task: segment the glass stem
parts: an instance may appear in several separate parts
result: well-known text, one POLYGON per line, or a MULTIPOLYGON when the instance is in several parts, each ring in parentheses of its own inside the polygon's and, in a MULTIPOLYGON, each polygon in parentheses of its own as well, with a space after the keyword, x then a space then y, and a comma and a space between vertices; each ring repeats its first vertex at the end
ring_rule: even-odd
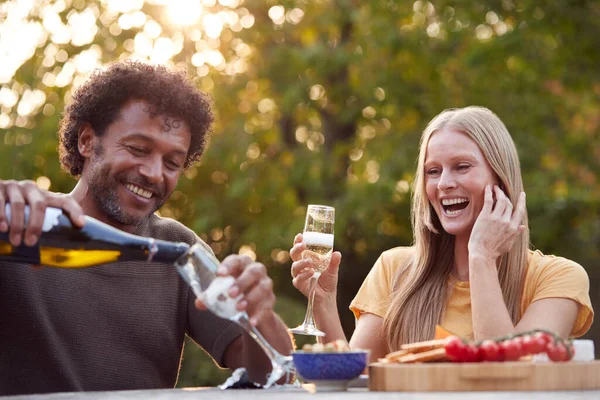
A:
POLYGON ((320 276, 314 273, 310 279, 309 296, 306 315, 305 314, 305 319, 303 325, 306 326, 315 327, 316 329, 314 318, 313 309, 314 299, 316 291, 316 287, 319 277, 320 276))
POLYGON ((286 377, 286 382, 288 382, 290 378, 295 372, 291 356, 284 356, 274 349, 256 328, 249 323, 248 315, 244 312, 237 314, 233 319, 236 323, 242 327, 254 340, 262 349, 270 360, 272 369, 270 373, 267 376, 267 380, 263 387, 265 388, 269 388, 285 375, 286 377))

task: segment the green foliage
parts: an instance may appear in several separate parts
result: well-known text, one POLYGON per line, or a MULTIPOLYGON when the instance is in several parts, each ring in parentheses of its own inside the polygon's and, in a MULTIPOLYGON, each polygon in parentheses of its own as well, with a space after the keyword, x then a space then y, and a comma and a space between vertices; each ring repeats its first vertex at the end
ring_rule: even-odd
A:
MULTIPOLYGON (((413 176, 419 136, 428 121, 445 108, 477 104, 491 108, 505 122, 520 150, 533 243, 544 252, 559 254, 576 260, 586 268, 596 289, 600 273, 596 266, 600 237, 600 161, 600 80, 600 8, 597 2, 584 0, 564 2, 530 0, 409 2, 382 0, 304 0, 220 2, 204 8, 204 13, 233 12, 241 19, 252 14, 255 23, 225 25, 218 40, 210 37, 205 19, 183 27, 168 22, 164 7, 156 1, 142 5, 146 26, 129 27, 122 19, 137 12, 114 6, 118 1, 65 1, 66 8, 58 13, 63 23, 87 9, 92 11, 97 31, 87 43, 55 43, 57 34, 42 38, 14 75, 0 82, 1 117, 0 178, 26 179, 50 178, 52 191, 69 191, 76 182, 60 171, 55 151, 58 116, 77 81, 91 71, 79 55, 97 55, 99 64, 140 55, 144 33, 151 34, 150 20, 163 27, 160 36, 181 44, 167 62, 190 73, 200 88, 212 94, 217 118, 210 148, 199 164, 189 169, 161 213, 181 220, 205 239, 220 257, 238 251, 253 253, 270 268, 284 320, 291 326, 301 322, 305 301, 290 284, 288 248, 301 228, 307 203, 325 203, 337 208, 336 246, 343 254, 339 288, 339 304, 346 333, 350 336, 354 322, 347 306, 376 258, 384 249, 411 243, 409 186, 413 176), (17 106, 5 98, 10 91, 23 100, 28 89, 44 92, 45 100, 20 118, 17 106), (218 50, 225 61, 208 63, 218 50), (284 17, 278 16, 279 5, 284 6, 284 17)), ((180 385, 219 384, 225 375, 210 367, 211 360, 200 362, 202 352, 186 347, 180 385)), ((45 6, 30 10, 26 19, 32 23, 44 21, 45 6)), ((157 53, 159 39, 147 38, 157 53)), ((8 6, 0 6, 0 22, 7 13, 8 6)), ((592 299, 597 305, 600 294, 593 288, 592 299)), ((597 338, 600 333, 595 327, 589 335, 597 338)))

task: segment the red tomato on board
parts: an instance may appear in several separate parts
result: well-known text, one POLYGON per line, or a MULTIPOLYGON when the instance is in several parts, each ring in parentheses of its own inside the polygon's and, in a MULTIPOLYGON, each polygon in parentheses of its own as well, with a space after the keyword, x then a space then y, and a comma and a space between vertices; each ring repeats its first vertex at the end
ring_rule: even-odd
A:
POLYGON ((514 361, 518 359, 523 355, 523 351, 521 342, 522 341, 513 339, 506 340, 501 343, 504 355, 504 361, 514 361))
POLYGON ((546 352, 549 359, 556 362, 568 361, 568 356, 566 348, 563 343, 557 342, 552 342, 547 345, 546 352))
POLYGON ((446 354, 450 360, 455 361, 464 361, 465 357, 465 350, 466 346, 460 338, 456 336, 451 336, 447 338, 445 346, 446 354))
POLYGON ((479 347, 479 353, 481 361, 500 361, 500 347, 495 341, 491 340, 484 340, 479 347))

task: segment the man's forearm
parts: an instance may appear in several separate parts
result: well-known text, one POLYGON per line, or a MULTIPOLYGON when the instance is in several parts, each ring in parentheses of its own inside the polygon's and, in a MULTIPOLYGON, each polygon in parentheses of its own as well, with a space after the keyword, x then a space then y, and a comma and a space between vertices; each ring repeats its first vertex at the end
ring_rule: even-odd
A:
MULTIPOLYGON (((271 370, 271 363, 264 351, 249 334, 244 333, 243 338, 243 362, 248 372, 250 378, 254 381, 262 383, 266 382, 266 376, 271 370)), ((271 313, 270 315, 263 317, 257 328, 262 335, 269 343, 273 348, 283 355, 290 355, 293 349, 293 343, 287 327, 275 313, 271 313)))

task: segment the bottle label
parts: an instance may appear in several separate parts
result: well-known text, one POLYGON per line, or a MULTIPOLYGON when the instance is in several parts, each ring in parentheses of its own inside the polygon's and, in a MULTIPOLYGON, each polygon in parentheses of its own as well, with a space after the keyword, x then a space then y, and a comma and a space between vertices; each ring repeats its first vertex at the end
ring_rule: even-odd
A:
MULTIPOLYGON (((46 209, 44 221, 42 228, 42 232, 47 232, 51 230, 54 226, 58 225, 59 221, 58 219, 64 212, 60 209, 51 207, 47 207, 46 209)), ((11 218, 11 212, 10 203, 5 204, 5 214, 7 218, 8 223, 10 224, 11 218)), ((24 210, 25 214, 25 223, 27 223, 29 216, 30 210, 29 206, 26 205, 24 210)))

